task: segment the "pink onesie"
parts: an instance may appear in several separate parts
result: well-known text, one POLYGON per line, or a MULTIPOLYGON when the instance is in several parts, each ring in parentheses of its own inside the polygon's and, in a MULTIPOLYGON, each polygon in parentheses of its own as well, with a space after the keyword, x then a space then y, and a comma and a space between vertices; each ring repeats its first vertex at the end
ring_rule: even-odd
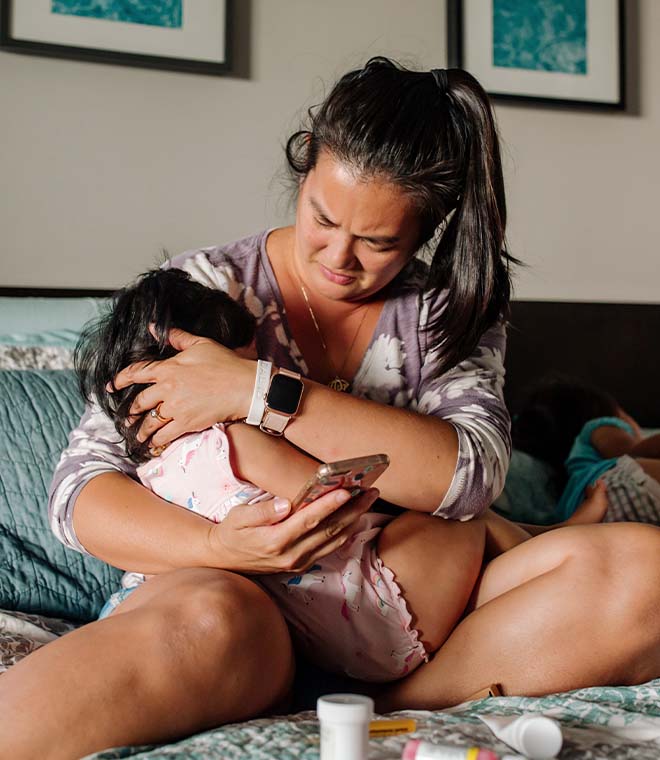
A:
MULTIPOLYGON (((376 553, 376 536, 392 517, 371 512, 360 518, 354 535, 341 549, 320 560, 302 574, 284 573, 254 578, 276 601, 306 655, 326 669, 343 673, 361 680, 386 681, 400 678, 428 659, 427 653, 415 630, 411 629, 411 616, 392 572, 384 566, 376 553)), ((173 443, 158 457, 139 467, 137 472, 142 483, 163 498, 218 522, 222 521, 231 509, 240 505, 271 498, 270 494, 236 477, 231 468, 229 442, 222 425, 218 424, 202 432, 186 435, 173 443)), ((136 587, 145 578, 132 572, 125 577, 124 589, 136 587)))

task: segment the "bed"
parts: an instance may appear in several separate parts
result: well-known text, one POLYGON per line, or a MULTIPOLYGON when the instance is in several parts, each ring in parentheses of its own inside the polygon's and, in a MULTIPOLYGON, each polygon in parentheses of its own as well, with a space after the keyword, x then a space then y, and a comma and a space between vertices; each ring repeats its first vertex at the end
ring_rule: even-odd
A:
MULTIPOLYGON (((104 600, 117 585, 120 572, 94 559, 64 549, 52 535, 46 521, 46 490, 59 453, 82 408, 71 369, 71 351, 82 323, 97 313, 108 292, 0 290, 0 673, 34 650, 96 616, 104 600)), ((550 370, 565 371, 608 388, 644 426, 660 428, 660 406, 657 402, 660 356, 655 348, 660 329, 660 305, 517 302, 513 304, 507 365, 507 401, 514 413, 526 384, 550 370), (644 373, 639 372, 639 356, 644 356, 644 373)), ((479 715, 541 712, 561 720, 565 741, 560 758, 657 758, 660 754, 660 679, 638 687, 592 688, 538 699, 502 697, 473 701, 445 711, 405 713, 418 719, 417 736, 459 745, 480 744, 504 753, 508 750, 479 719, 479 715)), ((308 671, 297 695, 296 714, 271 717, 218 728, 166 746, 110 749, 91 756, 96 760, 121 757, 222 759, 317 758, 319 750, 318 724, 311 710, 316 694, 335 690, 341 686, 332 678, 308 671)), ((500 511, 523 520, 552 522, 556 495, 550 473, 540 464, 516 452, 503 496, 497 501, 500 511)), ((371 741, 370 758, 399 758, 406 736, 371 741)))

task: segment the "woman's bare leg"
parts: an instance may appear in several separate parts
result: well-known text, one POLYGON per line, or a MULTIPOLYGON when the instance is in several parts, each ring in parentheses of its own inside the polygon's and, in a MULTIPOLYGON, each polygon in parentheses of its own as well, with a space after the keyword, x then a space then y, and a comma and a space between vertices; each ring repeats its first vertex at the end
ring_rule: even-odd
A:
POLYGON ((171 572, 150 579, 107 618, 85 626, 41 648, 0 676, 0 755, 18 760, 71 760, 108 747, 166 741, 230 721, 253 717, 272 707, 288 693, 293 675, 293 656, 287 628, 277 608, 262 590, 246 578, 219 570, 200 568, 171 572))
POLYGON ((505 694, 539 695, 592 685, 640 683, 660 675, 660 528, 628 522, 604 525, 570 527, 535 537, 494 560, 485 571, 477 600, 478 608, 463 619, 431 661, 375 697, 378 711, 408 708, 439 708, 459 703, 489 683, 501 683, 505 694))
MULTIPOLYGON (((435 651, 445 640, 463 614, 469 601, 469 610, 474 609, 475 598, 470 599, 484 562, 492 559, 531 539, 532 535, 527 529, 536 527, 545 532, 556 529, 561 526, 523 526, 506 519, 489 508, 479 519, 465 522, 449 521, 416 512, 407 512, 388 524, 379 535, 377 551, 384 564, 393 572, 402 591, 413 618, 413 625, 421 635, 428 651, 435 651)), ((588 494, 578 511, 587 510, 592 514, 607 509, 607 497, 604 483, 599 482, 588 494)))

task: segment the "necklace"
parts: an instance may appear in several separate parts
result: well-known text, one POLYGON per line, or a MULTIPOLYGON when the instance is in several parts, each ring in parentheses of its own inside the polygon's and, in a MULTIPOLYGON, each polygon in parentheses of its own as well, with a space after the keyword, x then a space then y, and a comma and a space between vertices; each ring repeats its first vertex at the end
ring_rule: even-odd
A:
POLYGON ((353 337, 352 341, 339 371, 338 372, 330 357, 326 343, 310 302, 307 292, 300 278, 298 278, 301 291, 307 306, 309 313, 318 336, 325 353, 326 358, 334 377, 328 384, 330 388, 337 391, 344 392, 348 390, 350 386, 349 382, 341 377, 349 359, 358 336, 365 320, 368 308, 364 309, 362 318, 353 337))

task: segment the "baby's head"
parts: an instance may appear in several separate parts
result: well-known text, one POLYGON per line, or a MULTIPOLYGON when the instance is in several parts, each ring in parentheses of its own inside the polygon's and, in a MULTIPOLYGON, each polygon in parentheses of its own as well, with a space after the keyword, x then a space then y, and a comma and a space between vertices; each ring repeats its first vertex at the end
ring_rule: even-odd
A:
POLYGON ((518 413, 514 416, 512 428, 513 447, 562 469, 576 437, 587 422, 594 418, 619 416, 621 411, 616 400, 607 392, 576 379, 562 376, 551 376, 529 389, 524 402, 518 413))
POLYGON ((255 325, 254 318, 247 310, 222 291, 205 286, 192 280, 186 272, 178 269, 158 269, 147 272, 115 295, 109 312, 84 329, 75 351, 75 365, 82 395, 89 402, 95 401, 113 421, 118 432, 125 441, 128 455, 136 464, 149 459, 148 444, 138 442, 136 436, 143 418, 126 427, 124 423, 133 400, 147 385, 137 384, 108 394, 106 387, 123 368, 135 362, 161 360, 172 356, 177 352, 166 341, 170 328, 179 328, 198 336, 209 338, 231 349, 247 346, 253 340, 255 325), (151 323, 156 339, 149 330, 151 323))

